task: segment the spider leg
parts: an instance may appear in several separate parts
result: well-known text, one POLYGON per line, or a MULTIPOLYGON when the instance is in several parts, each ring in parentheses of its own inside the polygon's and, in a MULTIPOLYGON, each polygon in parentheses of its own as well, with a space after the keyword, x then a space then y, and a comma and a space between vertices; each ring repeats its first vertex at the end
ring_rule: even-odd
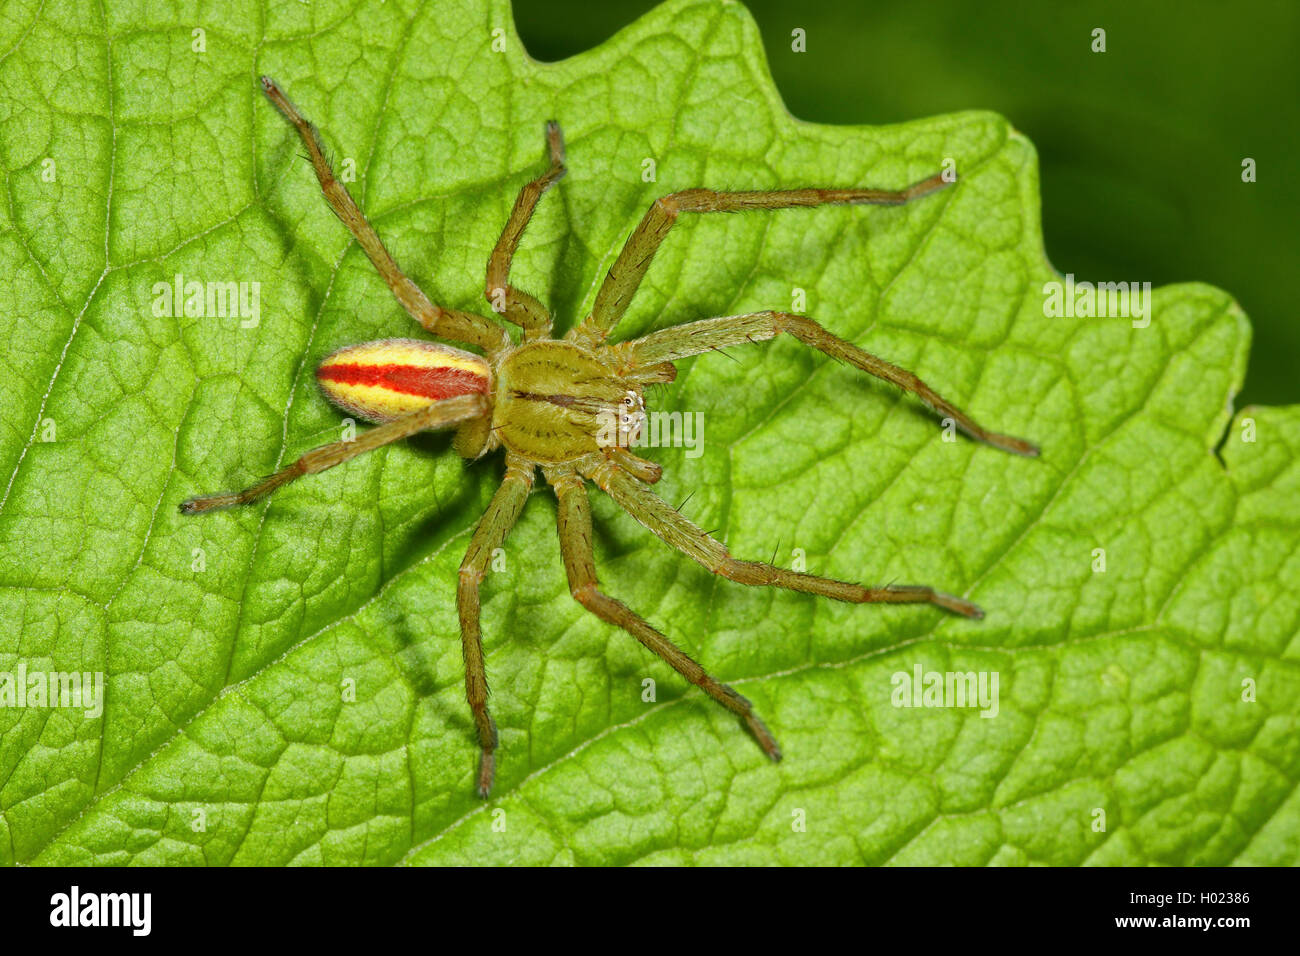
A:
POLYGON ((813 188, 763 191, 721 192, 705 189, 690 189, 664 196, 653 203, 623 248, 598 291, 591 315, 579 326, 592 341, 602 341, 624 315, 656 252, 680 214, 684 212, 702 213, 818 206, 871 204, 900 205, 942 189, 951 183, 940 173, 899 191, 872 189, 819 189, 813 188))
POLYGON ((525 340, 547 337, 553 324, 549 312, 536 298, 510 285, 509 276, 514 254, 542 195, 565 174, 564 143, 559 124, 551 120, 546 127, 550 166, 547 172, 525 185, 519 193, 509 218, 488 262, 484 295, 507 319, 523 328, 525 340))
POLYGON ((626 361, 637 366, 668 362, 732 345, 770 340, 783 331, 813 348, 917 395, 923 403, 941 416, 949 418, 963 431, 972 437, 1002 450, 1033 458, 1039 454, 1037 446, 1025 440, 989 431, 941 396, 913 373, 890 363, 832 334, 812 319, 794 314, 771 311, 702 320, 672 327, 614 347, 624 351, 626 361))
POLYGON ((739 560, 732 557, 726 547, 683 516, 641 482, 607 462, 598 462, 587 475, 637 521, 670 545, 712 572, 742 584, 774 586, 818 595, 852 603, 931 603, 954 613, 973 618, 982 618, 983 612, 972 602, 924 586, 896 585, 874 588, 780 568, 767 563, 739 560))
POLYGON ((605 456, 625 470, 636 476, 640 480, 649 484, 657 483, 662 476, 662 468, 659 464, 639 457, 622 446, 615 445, 603 449, 605 456))
POLYGON ((485 395, 470 394, 442 400, 397 419, 368 430, 352 440, 341 441, 318 447, 306 453, 290 465, 243 491, 194 497, 182 503, 179 509, 186 514, 195 514, 219 508, 256 501, 299 477, 320 472, 367 452, 422 431, 450 427, 485 415, 489 409, 485 395))
POLYGON ((577 602, 601 619, 628 632, 645 647, 659 656, 690 683, 699 687, 722 706, 739 716, 766 754, 773 760, 780 760, 781 754, 778 744, 753 709, 749 701, 726 684, 720 683, 661 633, 621 602, 599 591, 593 556, 590 503, 582 479, 570 473, 554 478, 553 484, 558 500, 558 529, 563 557, 572 595, 577 602))
POLYGON ((480 627, 480 587, 491 561, 493 552, 502 544, 521 513, 533 483, 533 467, 508 456, 506 475, 477 526, 459 571, 457 604, 463 647, 467 700, 473 716, 481 750, 477 787, 478 796, 486 798, 490 792, 494 776, 494 753, 498 741, 497 730, 487 708, 488 691, 480 627))
POLYGON ((317 131, 298 111, 270 78, 263 76, 261 81, 265 94, 295 128, 304 144, 327 202, 351 233, 407 312, 427 330, 437 336, 479 346, 489 352, 508 347, 510 343, 503 329, 482 316, 456 310, 447 310, 430 302, 418 286, 401 271, 373 228, 343 185, 336 178, 323 152, 317 131))

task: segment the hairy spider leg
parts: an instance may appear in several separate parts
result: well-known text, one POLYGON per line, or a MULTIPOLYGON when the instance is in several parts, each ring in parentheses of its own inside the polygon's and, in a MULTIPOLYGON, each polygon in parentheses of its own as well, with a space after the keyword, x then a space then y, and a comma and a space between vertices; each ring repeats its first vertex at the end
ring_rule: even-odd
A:
POLYGON ((336 178, 323 152, 317 131, 298 111, 269 77, 262 76, 261 81, 265 94, 296 129, 305 146, 326 200, 334 212, 349 230, 406 311, 427 330, 437 336, 475 345, 489 352, 509 348, 510 342, 505 330, 485 317, 471 313, 445 309, 432 303, 412 280, 403 273, 344 186, 336 178))
POLYGON ((513 259, 525 230, 543 194, 566 173, 564 143, 559 124, 550 120, 545 127, 551 166, 546 172, 521 188, 503 231, 489 258, 485 283, 485 297, 503 316, 523 329, 525 341, 548 337, 552 327, 552 318, 548 310, 533 296, 508 284, 513 259))
POLYGON ((366 431, 354 439, 335 442, 309 451, 290 465, 243 491, 194 497, 182 503, 179 510, 186 514, 194 514, 229 506, 254 502, 300 477, 320 472, 375 449, 423 431, 450 427, 486 415, 489 409, 486 396, 476 393, 448 398, 366 431))
POLYGON ((624 246, 598 291, 591 315, 577 327, 578 334, 594 342, 603 341, 624 315, 656 252, 681 212, 697 213, 779 209, 828 205, 900 205, 942 189, 953 182, 939 173, 902 190, 894 191, 875 189, 823 189, 813 188, 759 191, 721 192, 700 188, 684 190, 664 196, 653 203, 624 246))
POLYGON ((657 483, 662 476, 662 468, 659 464, 640 457, 620 446, 614 445, 603 450, 607 458, 624 470, 634 475, 640 480, 650 484, 657 483))
POLYGON ((929 603, 966 617, 982 618, 983 611, 970 601, 923 586, 896 585, 874 588, 780 568, 770 564, 734 559, 725 546, 679 513, 642 482, 602 459, 584 472, 622 508, 641 524, 668 544, 712 572, 742 584, 774 586, 813 594, 851 603, 929 603))
POLYGON ((999 449, 1024 456, 1035 457, 1040 453, 1036 445, 1022 439, 989 431, 937 393, 913 373, 892 364, 834 335, 810 318, 789 313, 765 311, 756 313, 714 318, 678 325, 617 346, 633 365, 651 365, 675 360, 732 345, 769 340, 784 332, 813 348, 917 395, 923 403, 940 415, 949 418, 968 435, 999 449))
POLYGON ((493 551, 502 545, 523 509, 534 481, 534 465, 509 453, 505 477, 480 520, 459 570, 457 601, 464 659, 467 700, 473 716, 481 750, 477 787, 478 796, 487 798, 493 784, 498 733, 487 707, 488 689, 480 626, 480 587, 490 565, 493 551))
POLYGON ((571 471, 550 478, 559 502, 557 517, 561 549, 572 596, 578 603, 601 619, 628 632, 645 647, 660 657, 683 677, 724 707, 738 716, 769 758, 777 762, 782 758, 779 746, 748 700, 729 686, 719 682, 665 636, 624 604, 599 590, 593 555, 590 502, 582 479, 571 471))

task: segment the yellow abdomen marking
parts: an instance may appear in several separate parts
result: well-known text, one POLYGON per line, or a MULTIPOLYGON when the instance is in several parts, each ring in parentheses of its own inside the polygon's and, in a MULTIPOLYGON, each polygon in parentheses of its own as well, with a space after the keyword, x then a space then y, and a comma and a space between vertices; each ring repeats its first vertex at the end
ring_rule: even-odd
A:
POLYGON ((316 370, 317 380, 327 398, 342 409, 364 420, 379 423, 388 422, 447 398, 476 393, 486 394, 489 389, 488 363, 480 356, 444 345, 419 340, 395 338, 375 341, 342 348, 326 357, 316 370))

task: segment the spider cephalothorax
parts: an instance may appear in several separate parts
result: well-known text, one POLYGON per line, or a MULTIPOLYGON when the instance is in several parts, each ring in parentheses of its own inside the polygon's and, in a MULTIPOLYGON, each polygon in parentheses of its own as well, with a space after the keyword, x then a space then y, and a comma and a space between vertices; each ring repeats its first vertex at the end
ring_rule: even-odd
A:
POLYGON ((987 431, 913 375, 831 334, 808 317, 782 312, 763 312, 694 321, 614 345, 606 339, 623 315, 666 234, 681 213, 808 207, 830 204, 900 204, 946 187, 950 181, 938 174, 900 191, 808 188, 754 192, 681 191, 655 200, 622 250, 597 293, 592 311, 561 340, 551 338, 552 318, 540 301, 508 284, 511 261, 539 199, 565 172, 562 136, 556 122, 546 125, 550 164, 546 173, 524 186, 488 263, 485 294, 503 318, 523 329, 523 341, 516 345, 503 326, 484 316, 435 306, 397 266, 324 157, 316 132, 268 78, 262 78, 264 92, 295 127, 306 148, 327 200, 409 313, 435 336, 479 347, 483 355, 417 339, 388 339, 340 349, 323 360, 316 375, 327 397, 350 413, 379 425, 355 438, 314 449, 281 471, 242 492, 195 497, 180 506, 188 514, 257 500, 296 478, 324 470, 368 451, 424 430, 455 427, 454 449, 469 459, 505 448, 506 474, 473 536, 459 574, 457 598, 466 670, 467 694, 481 749, 477 791, 486 797, 492 785, 497 734, 489 710, 479 619, 479 590, 491 559, 522 511, 539 468, 557 496, 560 543, 572 596, 598 617, 629 632, 692 683, 740 717, 770 758, 780 759, 778 745, 745 698, 714 678, 632 610, 599 590, 592 554, 591 515, 585 482, 591 481, 655 535, 713 572, 743 584, 776 586, 856 603, 929 603, 972 618, 983 614, 972 602, 922 586, 869 587, 734 558, 723 544, 685 518, 648 487, 661 477, 661 467, 630 452, 646 423, 644 388, 675 379, 674 361, 729 346, 768 340, 782 333, 917 395, 924 403, 976 439, 1017 454, 1035 456, 1038 448, 1023 440, 987 431))

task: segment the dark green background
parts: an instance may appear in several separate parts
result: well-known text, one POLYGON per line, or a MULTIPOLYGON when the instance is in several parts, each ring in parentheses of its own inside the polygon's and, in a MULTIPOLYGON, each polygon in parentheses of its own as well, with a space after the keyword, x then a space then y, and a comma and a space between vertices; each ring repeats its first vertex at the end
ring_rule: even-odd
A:
MULTIPOLYGON (((1239 403, 1291 404, 1300 401, 1296 372, 1300 343, 1293 288, 1300 266, 1300 194, 1295 181, 1300 143, 1300 3, 1284 0, 1237 2, 1015 2, 1011 0, 835 2, 752 0, 747 5, 760 26, 773 75, 790 112, 801 119, 831 123, 887 123, 974 108, 999 111, 1034 142, 1040 155, 1045 243, 1054 267, 1081 280, 1150 281, 1157 285, 1198 279, 1222 287, 1242 302, 1256 333, 1247 378, 1239 403), (806 30, 807 52, 791 52, 791 30, 806 30), (1240 180, 1245 156, 1257 160, 1257 182, 1240 180), (1090 51, 1095 27, 1106 29, 1106 53, 1090 51)), ((573 0, 514 0, 518 28, 529 53, 541 60, 559 60, 596 45, 654 5, 648 0, 590 3, 573 0)))

